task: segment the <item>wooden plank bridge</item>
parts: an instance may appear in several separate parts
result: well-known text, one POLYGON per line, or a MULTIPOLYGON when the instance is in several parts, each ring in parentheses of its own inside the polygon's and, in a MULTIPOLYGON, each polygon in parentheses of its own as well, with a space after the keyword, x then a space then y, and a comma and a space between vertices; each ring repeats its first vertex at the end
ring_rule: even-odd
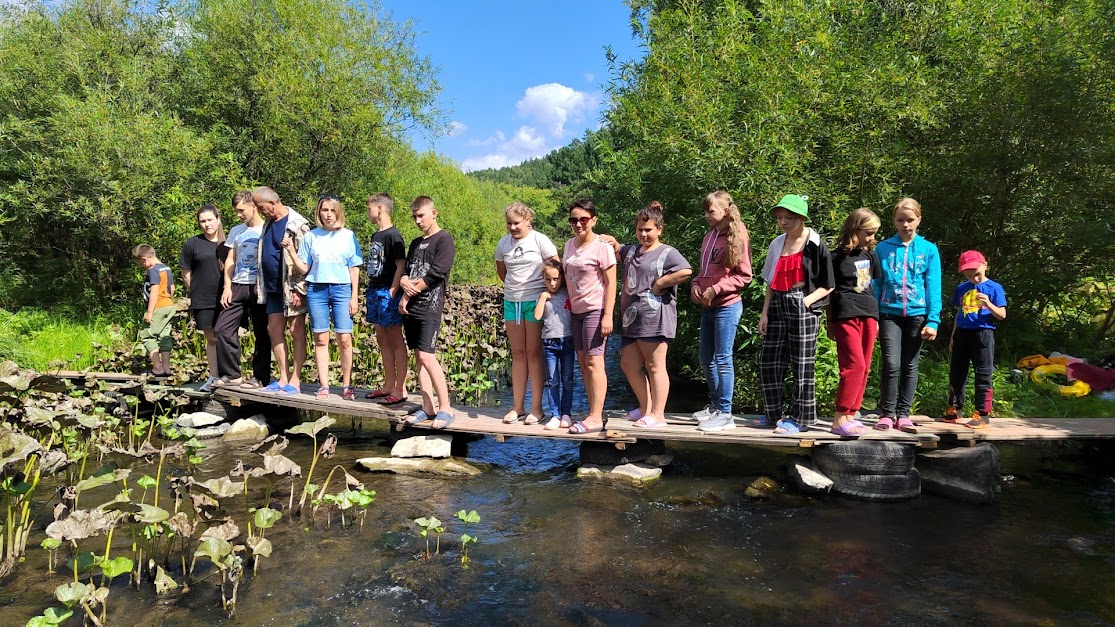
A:
MULTIPOLYGON (((737 417, 737 428, 713 433, 698 432, 695 421, 687 415, 670 414, 666 416, 667 426, 653 429, 639 429, 619 416, 610 418, 603 433, 569 434, 564 429, 544 430, 542 425, 504 424, 501 417, 507 408, 482 408, 456 407, 457 418, 444 432, 493 436, 498 441, 519 437, 549 438, 589 442, 608 442, 621 448, 640 439, 806 448, 852 439, 829 433, 830 424, 824 421, 800 434, 775 435, 771 428, 749 428, 743 423, 754 416, 737 417)), ((857 439, 906 443, 925 448, 968 446, 980 442, 1003 442, 1100 439, 1115 439, 1115 418, 994 418, 990 429, 974 430, 958 425, 936 422, 925 416, 913 416, 914 427, 906 430, 870 431, 857 439)), ((420 408, 416 394, 400 404, 386 406, 364 398, 365 389, 357 389, 357 400, 348 401, 341 398, 339 388, 333 388, 328 399, 316 399, 317 384, 304 384, 300 395, 279 395, 236 387, 222 388, 212 394, 212 399, 235 406, 250 404, 266 405, 388 421, 399 429, 433 430, 428 424, 404 425, 405 417, 420 408)), ((55 375, 67 378, 123 383, 138 380, 137 375, 65 372, 55 375)), ((198 391, 198 384, 167 386, 149 383, 150 387, 182 392, 198 400, 210 397, 198 391)), ((863 419, 869 428, 873 420, 863 419)))

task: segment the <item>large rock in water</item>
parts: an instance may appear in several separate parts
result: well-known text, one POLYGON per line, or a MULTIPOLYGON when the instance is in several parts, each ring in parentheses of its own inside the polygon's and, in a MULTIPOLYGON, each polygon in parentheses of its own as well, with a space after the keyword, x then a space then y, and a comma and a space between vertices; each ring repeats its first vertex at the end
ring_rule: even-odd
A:
POLYGON ((200 428, 216 424, 224 421, 225 417, 206 412, 200 411, 198 412, 183 414, 176 419, 175 423, 178 427, 195 428, 200 428))
POLYGON ((787 472, 793 482, 800 490, 810 493, 825 494, 830 492, 833 486, 833 481, 823 474, 814 469, 812 462, 809 457, 800 455, 793 455, 787 458, 787 472))
POLYGON ((453 459, 408 458, 386 457, 370 457, 357 460, 357 464, 367 470, 374 472, 389 472, 411 476, 476 476, 483 473, 479 468, 469 463, 453 459))
POLYGON ((578 469, 576 476, 580 479, 591 479, 623 484, 638 487, 645 487, 658 480, 662 474, 662 468, 636 463, 629 463, 616 466, 604 466, 585 464, 578 469))
POLYGON ((999 499, 1001 478, 998 452, 996 448, 987 442, 971 447, 929 451, 918 454, 915 465, 921 475, 922 490, 935 494, 971 503, 993 503, 999 499))
POLYGON ((451 452, 452 436, 444 434, 436 434, 404 438, 394 444, 390 453, 393 458, 415 458, 419 457, 438 458, 450 458, 451 452))
POLYGON ((261 415, 257 415, 251 417, 238 420, 234 422, 222 437, 226 440, 251 440, 260 441, 267 438, 269 434, 268 427, 265 418, 261 415))

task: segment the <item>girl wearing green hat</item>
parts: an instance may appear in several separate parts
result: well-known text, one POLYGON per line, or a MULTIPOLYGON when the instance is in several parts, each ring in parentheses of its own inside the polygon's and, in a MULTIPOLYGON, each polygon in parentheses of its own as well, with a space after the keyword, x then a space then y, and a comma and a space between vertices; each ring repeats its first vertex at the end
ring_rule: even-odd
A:
POLYGON ((762 273, 767 286, 759 327, 760 334, 764 336, 760 359, 760 379, 764 394, 765 416, 754 422, 752 426, 763 427, 776 426, 775 434, 796 434, 812 425, 817 419, 814 367, 820 315, 835 285, 830 250, 814 229, 804 227, 809 215, 805 196, 785 195, 773 209, 774 216, 782 233, 770 245, 762 273), (792 367, 794 378, 794 392, 789 412, 785 412, 783 393, 784 377, 787 365, 792 367))

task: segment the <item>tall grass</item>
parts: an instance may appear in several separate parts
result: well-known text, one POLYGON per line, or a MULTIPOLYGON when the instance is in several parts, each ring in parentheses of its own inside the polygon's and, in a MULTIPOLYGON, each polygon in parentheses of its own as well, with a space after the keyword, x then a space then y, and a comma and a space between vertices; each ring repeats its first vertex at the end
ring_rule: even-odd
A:
POLYGON ((11 360, 23 367, 41 371, 64 368, 69 369, 79 369, 91 367, 94 362, 94 343, 106 345, 113 343, 114 335, 111 322, 100 316, 84 320, 73 319, 64 314, 49 312, 35 308, 25 308, 15 312, 0 309, 0 360, 11 360))

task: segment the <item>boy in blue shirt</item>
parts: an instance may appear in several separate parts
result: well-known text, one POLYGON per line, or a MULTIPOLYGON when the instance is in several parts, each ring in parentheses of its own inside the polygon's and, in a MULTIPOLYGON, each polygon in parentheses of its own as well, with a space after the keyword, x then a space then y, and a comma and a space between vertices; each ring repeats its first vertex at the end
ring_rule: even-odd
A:
POLYGON ((948 409, 941 421, 952 423, 962 422, 960 412, 964 407, 969 363, 974 366, 975 411, 964 425, 975 430, 989 427, 993 396, 992 377, 994 369, 994 331, 997 321, 1005 319, 1007 301, 1003 287, 986 276, 987 265, 982 253, 970 249, 960 256, 959 269, 967 279, 955 289, 951 302, 958 310, 950 343, 951 355, 948 409))

